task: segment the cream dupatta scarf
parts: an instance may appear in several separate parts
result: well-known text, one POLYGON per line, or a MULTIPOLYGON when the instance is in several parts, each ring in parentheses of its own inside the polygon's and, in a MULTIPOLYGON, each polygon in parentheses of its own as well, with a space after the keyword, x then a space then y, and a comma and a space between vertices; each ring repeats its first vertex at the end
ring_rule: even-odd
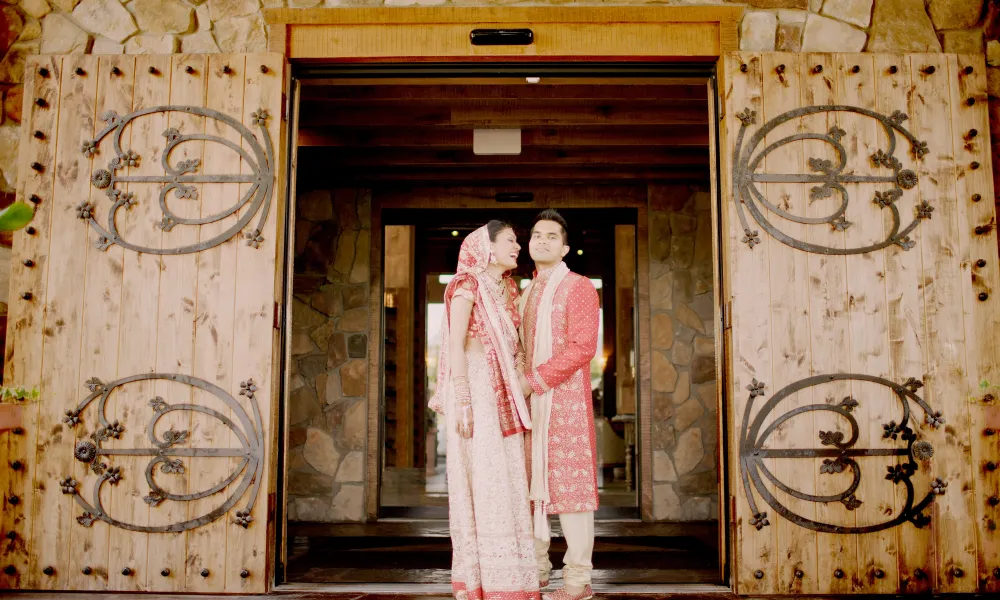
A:
MULTIPOLYGON (((550 501, 548 478, 548 430, 553 394, 553 389, 551 388, 542 395, 532 394, 531 415, 533 432, 529 499, 534 502, 534 537, 540 540, 550 541, 549 523, 546 509, 550 501)), ((548 277, 538 306, 534 331, 532 369, 536 368, 550 359, 553 351, 552 321, 553 299, 558 287, 570 271, 564 262, 560 262, 548 277)), ((522 341, 526 344, 532 341, 524 339, 525 325, 525 311, 530 294, 537 282, 537 278, 522 294, 520 304, 522 341)))

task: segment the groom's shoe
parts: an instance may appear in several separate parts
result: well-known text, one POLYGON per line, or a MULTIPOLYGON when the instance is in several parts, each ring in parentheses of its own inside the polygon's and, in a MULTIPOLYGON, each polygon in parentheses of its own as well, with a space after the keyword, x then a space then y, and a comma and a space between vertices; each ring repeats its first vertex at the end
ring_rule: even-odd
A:
POLYGON ((594 597, 591 586, 587 584, 578 595, 571 595, 566 591, 565 587, 561 588, 555 592, 550 594, 545 594, 542 596, 542 600, 589 600, 594 597))

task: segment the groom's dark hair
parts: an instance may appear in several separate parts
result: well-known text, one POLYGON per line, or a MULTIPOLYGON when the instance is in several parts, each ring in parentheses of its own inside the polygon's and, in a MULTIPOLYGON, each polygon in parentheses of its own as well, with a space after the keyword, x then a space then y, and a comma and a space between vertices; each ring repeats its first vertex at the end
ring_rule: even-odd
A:
POLYGON ((543 211, 536 216, 535 220, 535 224, 540 221, 551 221, 557 223, 561 229, 564 245, 568 245, 568 229, 566 221, 558 211, 550 208, 543 211))

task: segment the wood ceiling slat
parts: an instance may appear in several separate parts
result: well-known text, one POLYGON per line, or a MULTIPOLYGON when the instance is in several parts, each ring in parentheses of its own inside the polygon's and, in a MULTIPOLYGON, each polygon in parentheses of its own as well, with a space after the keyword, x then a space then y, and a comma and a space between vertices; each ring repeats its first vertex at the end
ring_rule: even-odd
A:
POLYGON ((528 100, 551 99, 612 100, 694 100, 707 101, 706 86, 652 85, 522 85, 414 85, 388 86, 382 85, 303 87, 302 101, 336 103, 346 101, 388 101, 505 99, 528 100))
POLYGON ((471 148, 446 150, 410 148, 332 148, 322 151, 323 159, 343 167, 382 167, 472 165, 490 165, 507 166, 515 164, 532 165, 593 165, 597 166, 632 165, 656 166, 661 165, 707 165, 709 157, 707 149, 701 151, 688 148, 654 147, 640 147, 603 148, 599 147, 565 149, 547 148, 526 148, 518 155, 475 155, 471 148))

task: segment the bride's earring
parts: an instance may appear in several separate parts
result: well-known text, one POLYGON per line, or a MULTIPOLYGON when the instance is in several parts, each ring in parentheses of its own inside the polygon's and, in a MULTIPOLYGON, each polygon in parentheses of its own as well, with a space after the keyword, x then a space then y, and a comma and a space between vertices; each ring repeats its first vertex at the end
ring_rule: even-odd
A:
POLYGON ((495 256, 492 250, 491 251, 489 257, 489 263, 492 265, 496 265, 497 261, 495 256))

